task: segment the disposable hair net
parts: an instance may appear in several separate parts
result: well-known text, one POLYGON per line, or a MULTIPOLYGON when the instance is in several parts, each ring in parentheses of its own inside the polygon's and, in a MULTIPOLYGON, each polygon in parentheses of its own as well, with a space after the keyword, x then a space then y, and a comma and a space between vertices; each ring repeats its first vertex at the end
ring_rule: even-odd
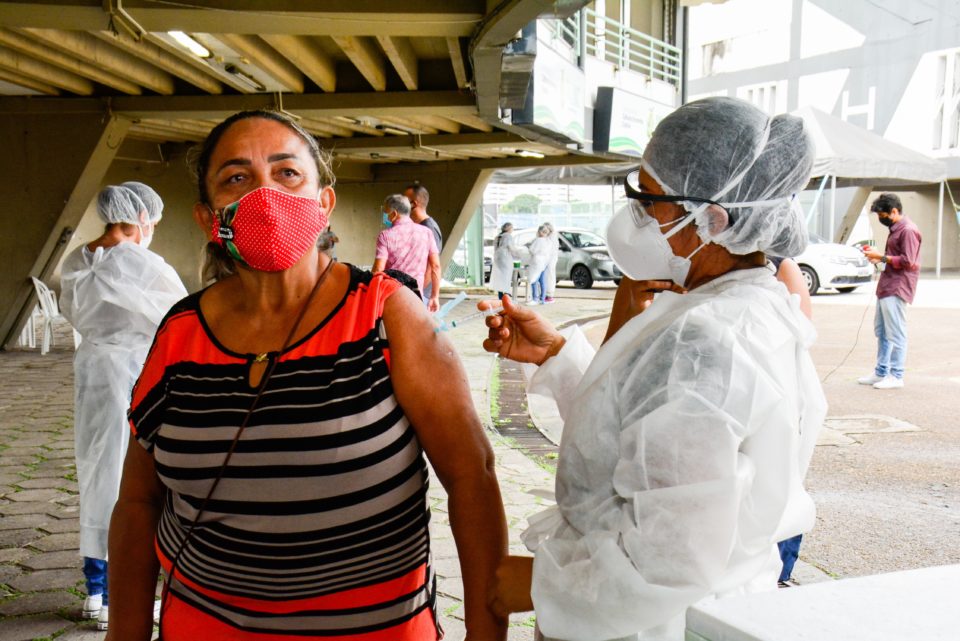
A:
POLYGON ((163 202, 160 196, 150 187, 144 183, 133 181, 128 181, 121 184, 121 186, 132 190, 140 199, 148 213, 148 219, 150 223, 157 223, 162 218, 163 202))
POLYGON ((709 231, 709 213, 705 205, 682 203, 688 211, 695 212, 694 221, 703 240, 724 246, 733 254, 744 255, 758 250, 777 256, 796 256, 805 249, 808 237, 804 218, 796 194, 809 180, 815 153, 813 141, 806 131, 801 118, 786 114, 770 117, 749 103, 727 97, 712 97, 690 103, 675 110, 659 124, 644 152, 642 166, 667 194, 704 198, 721 203, 731 213, 732 225, 715 234, 709 231))
POLYGON ((146 211, 146 206, 137 194, 127 187, 110 185, 104 188, 99 194, 97 202, 97 212, 101 219, 108 224, 123 223, 141 225, 140 211, 146 211))

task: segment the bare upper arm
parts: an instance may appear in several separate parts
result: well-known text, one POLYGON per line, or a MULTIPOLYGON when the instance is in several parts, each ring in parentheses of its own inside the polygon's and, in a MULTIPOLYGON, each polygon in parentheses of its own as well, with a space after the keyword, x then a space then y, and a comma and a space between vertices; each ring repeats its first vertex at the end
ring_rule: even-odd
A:
POLYGON ((808 318, 812 318, 812 307, 810 295, 806 282, 800 269, 796 262, 791 259, 785 258, 781 263, 776 276, 787 287, 788 291, 799 296, 801 309, 808 318))
POLYGON ((377 258, 374 262, 371 271, 375 273, 384 271, 385 267, 385 259, 377 258))
POLYGON ((156 472, 153 456, 144 449, 135 439, 131 437, 128 446, 123 465, 123 474, 121 483, 119 501, 142 502, 160 504, 163 496, 164 488, 156 472))
POLYGON ((390 345, 391 359, 391 378, 396 398, 414 427, 418 438, 440 479, 445 486, 459 478, 493 466, 493 454, 473 405, 468 379, 462 364, 451 343, 443 334, 434 331, 435 326, 420 300, 408 289, 400 289, 387 300, 383 317, 390 345))

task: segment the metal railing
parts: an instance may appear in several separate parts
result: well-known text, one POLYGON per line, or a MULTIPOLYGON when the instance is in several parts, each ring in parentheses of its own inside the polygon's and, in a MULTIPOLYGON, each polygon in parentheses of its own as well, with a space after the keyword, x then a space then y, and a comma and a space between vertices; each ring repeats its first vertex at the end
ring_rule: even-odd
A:
POLYGON ((576 51, 579 47, 582 32, 584 36, 584 48, 586 54, 628 70, 676 85, 681 81, 681 52, 679 48, 598 13, 591 9, 584 9, 564 20, 552 20, 550 25, 556 38, 562 40, 576 51))

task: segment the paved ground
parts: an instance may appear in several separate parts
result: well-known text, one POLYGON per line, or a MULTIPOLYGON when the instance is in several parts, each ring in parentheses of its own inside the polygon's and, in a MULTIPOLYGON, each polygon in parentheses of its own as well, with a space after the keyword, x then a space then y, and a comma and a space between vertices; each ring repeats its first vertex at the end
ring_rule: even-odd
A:
MULTIPOLYGON (((818 527, 806 537, 800 556, 813 565, 802 565, 797 575, 801 582, 823 580, 823 571, 842 577, 947 563, 960 563, 960 549, 955 545, 960 529, 960 425, 957 415, 960 383, 960 279, 920 282, 925 295, 908 313, 911 342, 906 389, 884 392, 856 385, 855 378, 871 369, 875 344, 872 334, 873 298, 869 288, 847 295, 829 294, 815 297, 814 314, 820 338, 813 352, 830 403, 829 440, 816 450, 808 484, 818 505, 818 527)), ((65 327, 60 328, 51 354, 23 351, 0 352, 0 639, 102 639, 89 623, 78 621, 83 583, 77 551, 77 500, 73 464, 72 405, 72 342, 65 327)), ((518 538, 527 517, 545 503, 536 490, 552 490, 552 474, 491 432, 498 459, 497 467, 508 515, 513 549, 522 553, 518 538)), ((442 489, 435 480, 432 488, 434 549, 440 582, 440 612, 450 640, 463 639, 462 590, 442 489)), ((449 333, 468 370, 476 407, 489 426, 494 359, 479 348, 484 326, 474 321, 449 333)), ((557 323, 608 313, 614 289, 600 286, 586 292, 561 288, 559 302, 539 310, 557 323)), ((523 641, 534 637, 530 616, 516 616, 509 639, 523 641)), ((603 336, 603 322, 597 322, 590 334, 603 336)), ((468 313, 467 302, 453 317, 468 313)))

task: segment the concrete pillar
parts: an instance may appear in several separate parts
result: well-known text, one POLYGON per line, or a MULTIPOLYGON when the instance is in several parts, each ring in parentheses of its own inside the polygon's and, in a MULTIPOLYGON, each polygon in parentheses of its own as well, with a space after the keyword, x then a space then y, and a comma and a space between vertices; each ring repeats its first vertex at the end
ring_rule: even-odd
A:
MULTIPOLYGON (((469 275, 468 284, 472 286, 481 286, 484 284, 483 273, 483 218, 482 207, 477 207, 471 217, 465 236, 468 250, 469 260, 467 265, 469 275)), ((464 215, 468 215, 465 211, 464 215)))
POLYGON ((840 227, 835 242, 842 244, 847 244, 854 226, 859 218, 871 192, 871 187, 859 186, 856 190, 850 200, 848 207, 841 220, 840 227))
POLYGON ((128 120, 102 113, 86 113, 4 114, 0 119, 0 139, 5 143, 0 159, 0 226, 8 232, 0 236, 0 253, 4 258, 4 269, 0 271, 0 346, 14 340, 34 301, 30 276, 47 279, 56 266, 67 243, 89 204, 98 192, 102 180, 131 124, 128 120))

